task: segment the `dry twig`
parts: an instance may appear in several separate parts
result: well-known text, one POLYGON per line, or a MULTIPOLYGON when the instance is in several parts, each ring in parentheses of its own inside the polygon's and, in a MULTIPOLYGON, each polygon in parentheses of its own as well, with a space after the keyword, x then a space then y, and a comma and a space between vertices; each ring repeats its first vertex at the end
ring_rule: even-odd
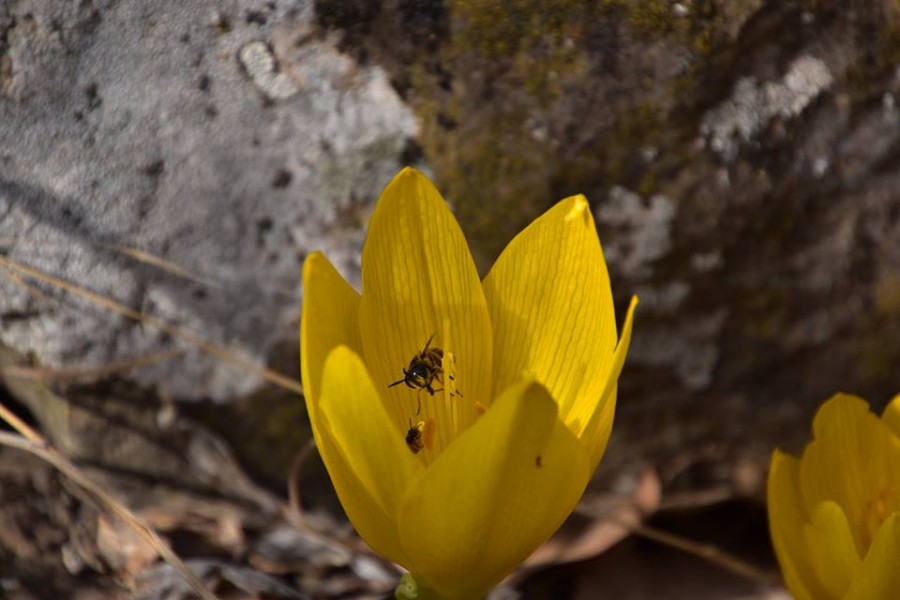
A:
POLYGON ((598 511, 583 504, 576 510, 591 517, 609 521, 634 534, 697 557, 715 566, 756 583, 766 585, 774 585, 778 583, 778 579, 756 566, 720 549, 714 545, 702 543, 643 524, 637 516, 634 520, 626 520, 611 511, 604 510, 598 511))
POLYGON ((638 524, 630 529, 637 535, 664 545, 698 557, 718 567, 756 583, 769 586, 778 584, 779 579, 754 565, 720 549, 714 545, 702 543, 652 527, 642 524, 638 524))
POLYGON ((300 468, 312 454, 316 447, 314 438, 310 438, 299 452, 292 462, 289 472, 288 479, 288 508, 302 518, 302 510, 298 482, 300 468))

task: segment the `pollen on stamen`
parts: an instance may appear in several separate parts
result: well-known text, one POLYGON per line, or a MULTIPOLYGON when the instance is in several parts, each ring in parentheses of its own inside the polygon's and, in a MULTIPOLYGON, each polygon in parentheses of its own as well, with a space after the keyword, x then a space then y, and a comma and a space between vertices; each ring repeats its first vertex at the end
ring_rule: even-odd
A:
POLYGON ((442 368, 444 376, 443 380, 443 384, 450 398, 455 398, 464 396, 458 388, 455 360, 453 353, 448 351, 444 353, 444 357, 442 363, 442 368))
MULTIPOLYGON (((463 399, 466 391, 466 373, 457 371, 456 355, 453 350, 459 350, 454 345, 449 318, 444 318, 442 325, 442 333, 441 342, 444 350, 442 360, 442 373, 441 386, 443 390, 442 401, 434 403, 434 413, 438 420, 438 425, 435 437, 435 452, 439 454, 445 448, 474 422, 475 416, 469 405, 464 403, 463 399)), ((471 357, 463 356, 464 362, 471 357)))
MULTIPOLYGON (((456 370, 455 355, 449 350, 444 352, 442 363, 442 380, 443 392, 442 401, 436 405, 437 415, 441 417, 440 430, 436 436, 436 443, 441 448, 445 447, 459 434, 461 423, 456 400, 459 394, 458 385, 459 381, 456 370)), ((444 326, 445 344, 449 345, 450 341, 449 322, 445 321, 444 326)))

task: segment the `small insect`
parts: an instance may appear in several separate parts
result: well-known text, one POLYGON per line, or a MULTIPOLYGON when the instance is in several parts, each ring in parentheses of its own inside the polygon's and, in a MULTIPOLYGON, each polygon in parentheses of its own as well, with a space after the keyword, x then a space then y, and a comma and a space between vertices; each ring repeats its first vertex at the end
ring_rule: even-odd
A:
MULTIPOLYGON (((413 356, 407 368, 403 369, 404 377, 388 385, 389 388, 404 383, 409 387, 420 391, 424 389, 432 396, 443 389, 436 389, 432 386, 435 382, 443 384, 443 377, 442 360, 445 352, 440 348, 430 346, 434 336, 433 334, 427 341, 422 351, 413 356)), ((416 415, 420 414, 421 408, 421 399, 419 396, 416 415)))
POLYGON ((410 420, 410 426, 405 437, 405 441, 410 450, 415 454, 425 448, 426 442, 424 432, 426 425, 425 421, 420 421, 413 425, 410 420))
POLYGON ((434 417, 428 417, 427 419, 413 423, 411 419, 409 421, 409 428, 405 436, 405 441, 410 450, 413 454, 417 454, 424 448, 431 449, 433 444, 436 427, 436 421, 434 417))

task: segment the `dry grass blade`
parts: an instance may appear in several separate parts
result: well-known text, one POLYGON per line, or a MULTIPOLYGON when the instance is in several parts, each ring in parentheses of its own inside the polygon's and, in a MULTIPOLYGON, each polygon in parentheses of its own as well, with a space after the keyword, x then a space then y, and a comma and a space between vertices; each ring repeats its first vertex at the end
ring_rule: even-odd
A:
POLYGON ((147 525, 142 520, 90 479, 63 455, 52 447, 40 436, 16 417, 0 403, 0 416, 22 435, 0 431, 0 444, 11 447, 18 448, 31 453, 50 464, 93 496, 109 511, 117 516, 128 525, 147 543, 154 549, 163 560, 179 572, 203 600, 220 600, 205 585, 159 537, 154 530, 147 525))
POLYGON ((150 354, 130 360, 110 363, 99 367, 75 369, 55 369, 44 367, 11 366, 0 369, 0 376, 7 378, 34 379, 62 381, 84 378, 96 378, 131 370, 142 366, 160 363, 184 354, 185 349, 174 349, 150 354))
POLYGON ((609 512, 603 511, 591 510, 583 505, 578 508, 581 513, 611 522, 634 534, 686 553, 696 556, 716 566, 753 582, 765 585, 773 585, 778 583, 778 579, 760 568, 724 551, 713 545, 702 543, 643 524, 638 519, 627 520, 609 512))
POLYGON ((315 440, 310 438, 297 455, 292 462, 289 472, 288 483, 288 508, 299 516, 297 517, 302 517, 302 512, 298 481, 299 479, 299 471, 301 467, 316 449, 315 440))
POLYGON ((6 275, 12 282, 21 287, 30 295, 35 298, 42 300, 46 299, 46 295, 37 288, 36 287, 25 282, 19 274, 11 271, 6 271, 6 275))
POLYGON ((33 429, 24 422, 4 405, 0 402, 0 417, 24 437, 28 441, 38 443, 42 442, 42 437, 33 429))
POLYGON ((770 586, 778 583, 779 579, 752 564, 747 562, 712 545, 700 543, 659 529, 644 525, 637 525, 630 528, 635 534, 698 557, 710 563, 751 581, 761 584, 770 586))
POLYGON ((215 288, 222 288, 219 284, 211 279, 197 275, 178 265, 172 262, 154 255, 148 252, 129 247, 117 245, 106 246, 112 250, 128 256, 140 262, 151 265, 176 276, 207 286, 215 288))
MULTIPOLYGON (((115 245, 103 245, 105 249, 120 253, 140 262, 153 266, 178 277, 212 288, 220 290, 226 288, 225 284, 210 277, 196 274, 173 262, 162 258, 145 251, 125 246, 115 245)), ((273 292, 280 298, 295 301, 299 299, 296 290, 290 291, 274 288, 273 292)))
POLYGON ((302 393, 302 385, 298 381, 267 368, 261 367, 239 356, 234 352, 205 340, 195 333, 179 328, 160 319, 143 313, 75 284, 0 255, 0 266, 28 277, 48 284, 90 301, 145 325, 156 328, 175 338, 188 342, 208 354, 263 378, 273 384, 293 392, 302 393))

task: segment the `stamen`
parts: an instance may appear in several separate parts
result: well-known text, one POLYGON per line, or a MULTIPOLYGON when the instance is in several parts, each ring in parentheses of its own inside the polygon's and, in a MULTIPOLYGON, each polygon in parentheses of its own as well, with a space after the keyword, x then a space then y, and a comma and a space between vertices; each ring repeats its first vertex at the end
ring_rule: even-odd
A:
POLYGON ((887 488, 882 490, 875 498, 868 503, 863 525, 862 530, 863 547, 867 550, 881 526, 888 516, 896 510, 896 505, 898 501, 898 495, 893 488, 887 488))
POLYGON ((463 397, 457 386, 456 369, 455 358, 452 352, 444 352, 444 356, 442 362, 442 369, 444 377, 443 383, 447 393, 450 398, 463 397))
POLYGON ((445 347, 441 363, 443 392, 440 400, 435 403, 435 414, 440 420, 440 428, 436 435, 438 448, 443 449, 459 434, 460 418, 454 398, 458 381, 456 374, 455 358, 452 352, 446 350, 449 340, 449 324, 445 319, 444 328, 444 337, 443 342, 445 347))

